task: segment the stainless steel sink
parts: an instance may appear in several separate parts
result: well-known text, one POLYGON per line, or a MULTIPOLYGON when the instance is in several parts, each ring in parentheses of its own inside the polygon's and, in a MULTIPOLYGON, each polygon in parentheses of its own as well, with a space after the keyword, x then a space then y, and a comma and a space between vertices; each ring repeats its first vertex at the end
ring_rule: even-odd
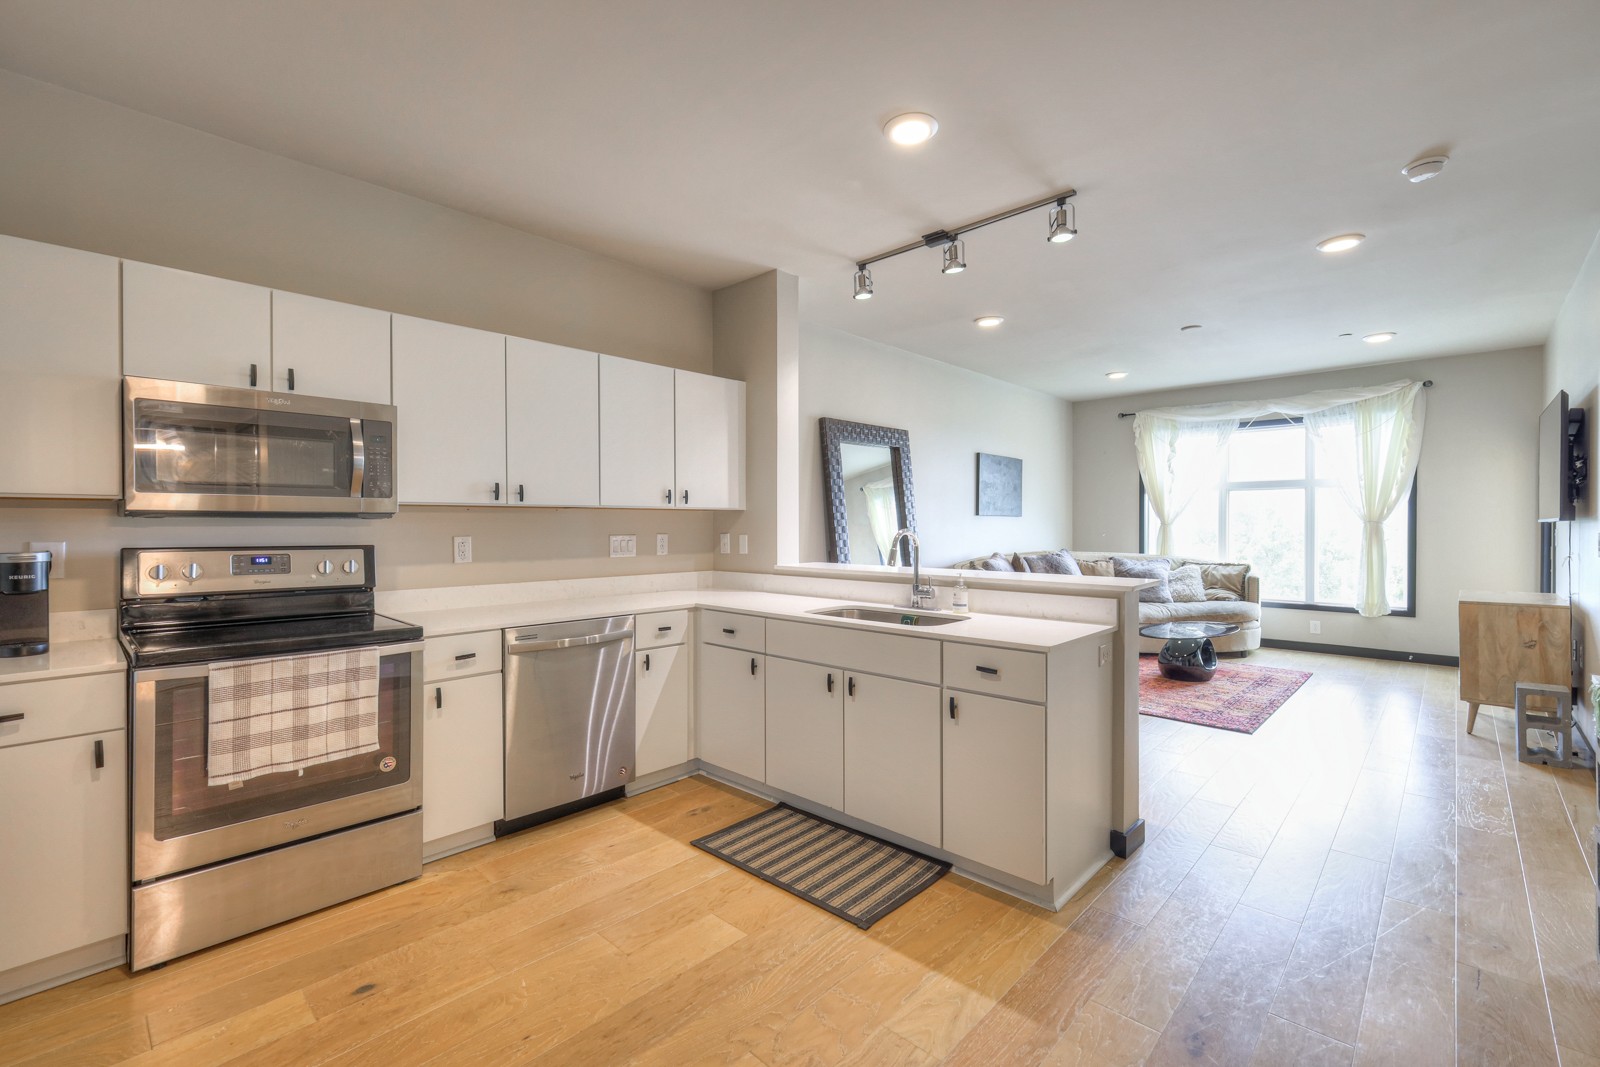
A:
POLYGON ((849 605, 834 608, 814 609, 810 613, 828 617, 907 626, 940 626, 965 621, 969 616, 906 608, 860 605, 849 605))

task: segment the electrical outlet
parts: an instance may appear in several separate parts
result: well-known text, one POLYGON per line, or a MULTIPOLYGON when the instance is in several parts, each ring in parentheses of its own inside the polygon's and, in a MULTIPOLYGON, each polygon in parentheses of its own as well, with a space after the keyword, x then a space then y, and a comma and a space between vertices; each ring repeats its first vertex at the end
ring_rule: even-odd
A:
POLYGON ((472 562, 472 538, 468 536, 455 536, 453 540, 453 561, 458 564, 468 563, 472 562))
POLYGON ((611 535, 609 539, 610 545, 610 556, 614 558, 621 557, 632 557, 636 555, 636 537, 632 535, 611 535))
POLYGON ((1321 621, 1314 619, 1309 621, 1309 632, 1314 635, 1320 635, 1322 631, 1321 628, 1321 621))
POLYGON ((1108 644, 1101 644, 1098 649, 1098 666, 1103 667, 1109 663, 1111 656, 1111 646, 1108 644))
POLYGON ((741 533, 738 538, 738 550, 739 554, 748 554, 748 535, 741 533))
POLYGON ((669 535, 664 533, 660 533, 656 535, 656 555, 667 555, 669 551, 669 535))
POLYGON ((49 573, 49 581, 60 581, 66 577, 67 542, 28 542, 28 551, 37 552, 47 551, 52 554, 51 567, 49 573))
POLYGON ((731 551, 731 533, 724 532, 719 535, 719 553, 728 555, 731 551))

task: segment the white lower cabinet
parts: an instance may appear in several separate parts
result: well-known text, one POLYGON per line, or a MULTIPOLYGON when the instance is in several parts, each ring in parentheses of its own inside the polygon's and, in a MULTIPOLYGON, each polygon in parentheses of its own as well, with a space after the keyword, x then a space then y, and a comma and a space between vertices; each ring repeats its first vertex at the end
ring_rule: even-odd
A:
POLYGON ((766 783, 836 810, 844 809, 844 674, 840 669, 769 657, 766 681, 766 783))
POLYGON ((1046 878, 1046 709, 1040 705, 947 689, 944 693, 943 738, 943 844, 945 850, 1031 882, 1042 883, 1046 878))
MULTIPOLYGON (((0 715, 24 715, 0 728, 0 783, 0 967, 0 1002, 6 998, 5 972, 126 934, 129 886, 126 730, 122 729, 51 738, 49 727, 31 729, 33 721, 68 711, 56 697, 57 682, 0 687, 0 715)), ((96 685, 104 678, 104 700, 114 709, 126 698, 122 675, 95 676, 96 685)), ((31 975, 16 985, 24 987, 49 976, 31 975)), ((63 680, 77 685, 85 679, 63 680)))
POLYGON ((423 836, 426 844, 493 823, 503 817, 503 731, 502 727, 503 677, 499 672, 426 683, 424 694, 424 755, 423 836))
POLYGON ((939 720, 940 689, 936 686, 851 672, 846 678, 844 713, 844 812, 916 840, 933 844, 941 840, 941 736, 939 720))
MULTIPOLYGON (((702 761, 757 781, 766 781, 765 654, 703 643, 698 650, 698 694, 696 724, 697 754, 702 761)), ((761 620, 744 619, 757 628, 761 620)))
POLYGON ((690 671, 686 646, 666 646, 635 652, 636 728, 635 776, 649 774, 686 763, 691 758, 690 737, 690 671))

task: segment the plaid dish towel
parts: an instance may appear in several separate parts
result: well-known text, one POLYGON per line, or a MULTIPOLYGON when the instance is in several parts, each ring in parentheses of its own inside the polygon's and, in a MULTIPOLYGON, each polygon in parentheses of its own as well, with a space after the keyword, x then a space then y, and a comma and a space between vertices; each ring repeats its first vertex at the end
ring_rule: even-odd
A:
POLYGON ((378 749, 378 649, 355 650, 214 665, 209 673, 209 710, 207 734, 207 783, 212 786, 244 781, 258 776, 301 769, 378 749))

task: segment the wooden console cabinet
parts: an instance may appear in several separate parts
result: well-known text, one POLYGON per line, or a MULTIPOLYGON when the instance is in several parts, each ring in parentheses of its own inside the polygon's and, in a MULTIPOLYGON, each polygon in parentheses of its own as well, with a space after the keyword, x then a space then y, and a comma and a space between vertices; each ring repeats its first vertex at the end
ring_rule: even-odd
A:
POLYGON ((1514 703, 1514 687, 1519 681, 1571 686, 1573 678, 1571 612, 1567 598, 1557 594, 1533 593, 1461 592, 1459 599, 1460 673, 1460 699, 1468 703, 1467 732, 1472 732, 1480 703, 1511 708, 1514 703))

